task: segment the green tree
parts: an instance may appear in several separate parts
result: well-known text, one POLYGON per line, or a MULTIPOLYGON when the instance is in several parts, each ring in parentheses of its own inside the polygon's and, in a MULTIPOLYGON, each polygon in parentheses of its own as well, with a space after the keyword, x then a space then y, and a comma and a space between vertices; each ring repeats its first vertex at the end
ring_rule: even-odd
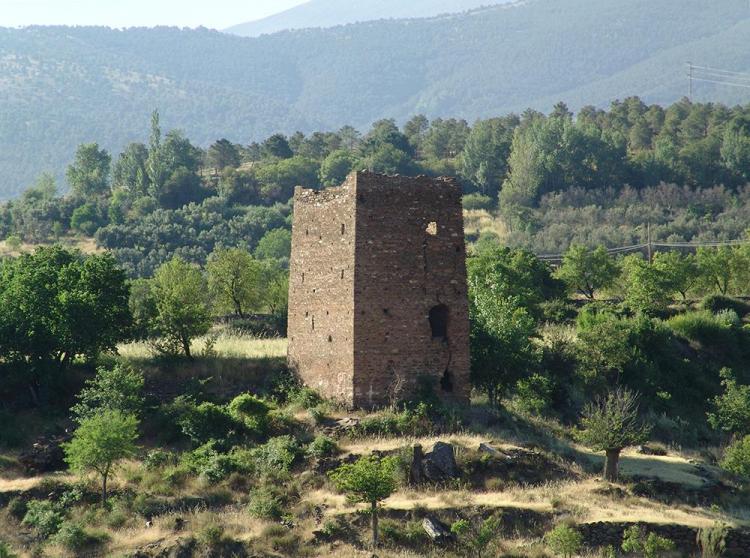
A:
POLYGON ((256 247, 254 254, 259 260, 277 260, 284 263, 288 262, 291 254, 291 233, 288 229, 280 228, 270 230, 261 238, 256 247))
POLYGON ((262 148, 263 153, 266 157, 284 159, 292 158, 294 154, 290 146, 287 137, 281 134, 275 134, 271 136, 263 143, 262 148))
POLYGON ((696 285, 699 279, 699 269, 694 255, 690 254, 682 254, 676 251, 671 251, 667 252, 657 252, 653 258, 654 267, 664 275, 673 292, 680 293, 684 303, 687 299, 687 295, 696 285))
POLYGON ((624 258, 622 264, 622 269, 624 273, 625 295, 625 302, 633 310, 647 314, 664 311, 672 300, 671 295, 674 291, 673 278, 665 273, 658 260, 652 264, 647 261, 638 253, 624 258))
POLYGON ((235 168, 240 167, 241 159, 239 151, 233 143, 226 139, 220 139, 210 146, 206 154, 207 165, 220 171, 228 167, 235 168))
POLYGON ((138 421, 135 416, 123 414, 120 410, 106 410, 91 417, 82 420, 69 443, 64 444, 65 459, 72 470, 82 474, 93 470, 101 476, 102 486, 102 505, 107 502, 107 482, 112 471, 119 461, 135 454, 137 448, 135 444, 138 437, 138 421))
POLYGON ((151 128, 148 152, 148 157, 146 161, 146 170, 148 178, 149 190, 149 194, 154 197, 157 197, 169 175, 169 171, 165 155, 163 151, 162 139, 162 135, 159 112, 155 110, 152 114, 151 119, 151 128))
POLYGON ((364 502, 370 505, 373 547, 378 547, 378 507, 381 502, 386 499, 395 491, 397 486, 396 475, 398 468, 398 459, 394 457, 379 458, 373 456, 359 458, 355 463, 342 465, 328 474, 337 488, 346 493, 351 502, 364 502))
POLYGON ((720 463, 722 468, 735 474, 746 478, 750 478, 750 435, 749 435, 734 441, 730 446, 726 448, 724 455, 720 463))
POLYGON ((724 295, 728 294, 738 276, 744 274, 747 263, 738 249, 725 246, 714 248, 701 247, 697 249, 696 259, 701 278, 701 283, 706 290, 720 293, 724 295))
POLYGON ((626 529, 623 534, 623 542, 621 546, 624 552, 641 554, 646 558, 658 558, 674 550, 675 546, 672 541, 653 532, 647 533, 639 527, 634 525, 626 529))
POLYGON ((467 136, 463 150, 460 157, 460 175, 472 183, 483 193, 492 196, 496 195, 507 173, 507 163, 513 137, 513 131, 518 122, 516 117, 499 118, 480 121, 476 122, 467 136))
POLYGON ((74 162, 68 167, 66 175, 74 194, 83 199, 108 193, 109 187, 111 157, 107 151, 99 148, 98 143, 81 144, 76 151, 74 162))
POLYGON ((322 161, 320 171, 320 181, 323 186, 328 187, 338 186, 344 181, 347 176, 353 169, 357 159, 353 153, 345 149, 339 149, 331 153, 322 161))
POLYGON ((136 196, 148 195, 148 174, 147 165, 149 156, 149 152, 146 146, 141 143, 131 143, 126 148, 119 156, 117 161, 114 165, 113 174, 113 184, 116 188, 120 188, 136 196))
POLYGON ((132 319, 128 305, 129 291, 124 273, 109 254, 86 256, 57 246, 37 249, 34 253, 0 263, 0 360, 12 365, 17 371, 26 373, 32 393, 37 394, 42 381, 51 374, 64 372, 69 364, 78 356, 94 359, 102 350, 115 350, 117 343, 127 338, 132 319))
POLYGON ((634 393, 627 389, 619 388, 590 403, 584 409, 581 420, 581 428, 578 432, 579 439, 596 451, 605 451, 604 479, 610 482, 616 482, 618 477, 618 465, 621 451, 627 447, 647 442, 651 427, 640 421, 638 411, 638 396, 634 393))
POLYGON ((596 291, 610 287, 618 277, 619 271, 617 264, 610 256, 604 247, 600 246, 593 250, 581 245, 572 245, 564 255, 561 267, 557 270, 556 277, 565 282, 571 291, 576 291, 591 300, 594 298, 596 291))
POLYGON ((153 297, 155 310, 154 323, 155 331, 165 339, 161 349, 167 352, 175 352, 180 347, 188 358, 192 358, 190 344, 193 338, 207 333, 211 326, 210 300, 206 280, 200 270, 176 257, 158 268, 153 278, 151 293, 153 297))
POLYGON ((256 310, 260 308, 263 300, 263 266, 247 252, 238 248, 233 249, 218 249, 210 257, 206 267, 208 278, 208 286, 216 307, 219 312, 231 311, 242 318, 248 310, 256 310))
POLYGON ((99 367, 94 378, 87 380, 85 386, 77 396, 77 403, 70 409, 79 423, 105 410, 119 411, 125 415, 139 416, 143 408, 144 400, 142 393, 144 385, 144 377, 142 373, 125 364, 118 363, 111 367, 99 367))
POLYGON ((750 386, 738 384, 734 374, 730 368, 723 368, 720 372, 721 382, 724 392, 713 399, 713 410, 707 414, 708 421, 712 428, 736 435, 744 436, 750 434, 750 386))

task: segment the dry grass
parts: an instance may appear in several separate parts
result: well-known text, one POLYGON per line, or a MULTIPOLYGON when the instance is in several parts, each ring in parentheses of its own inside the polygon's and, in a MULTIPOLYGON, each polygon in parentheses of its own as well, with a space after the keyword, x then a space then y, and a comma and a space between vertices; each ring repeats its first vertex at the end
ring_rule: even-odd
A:
POLYGON ((0 257, 15 256, 32 252, 39 246, 49 246, 55 244, 60 244, 69 248, 77 249, 86 254, 101 253, 103 250, 97 246, 95 240, 89 237, 67 236, 54 241, 42 243, 30 243, 22 242, 17 249, 12 249, 5 240, 0 241, 0 257))
MULTIPOLYGON (((224 331, 216 334, 197 338, 191 343, 191 351, 196 357, 205 353, 208 340, 213 342, 212 350, 216 357, 231 359, 263 359, 286 358, 287 340, 283 338, 258 338, 224 331)), ((153 350, 149 343, 144 341, 118 345, 118 351, 121 356, 129 360, 147 360, 153 356, 153 350)))
POLYGON ((478 235, 484 232, 489 232, 497 235, 501 244, 505 242, 509 234, 508 228, 499 216, 495 215, 489 211, 476 209, 476 210, 464 210, 465 233, 478 235))

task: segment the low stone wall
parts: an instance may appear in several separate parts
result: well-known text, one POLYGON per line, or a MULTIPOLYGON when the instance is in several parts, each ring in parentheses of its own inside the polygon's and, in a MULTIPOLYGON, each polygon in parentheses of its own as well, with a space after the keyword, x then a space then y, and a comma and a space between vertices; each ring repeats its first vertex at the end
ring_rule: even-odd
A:
MULTIPOLYGON (((598 548, 610 545, 618 549, 622 543, 624 531, 635 524, 649 532, 653 532, 674 542, 678 550, 685 556, 699 556, 700 552, 696 542, 697 529, 682 525, 642 523, 620 523, 597 522, 576 525, 583 536, 584 542, 587 546, 598 548)), ((745 558, 750 556, 750 530, 744 529, 736 529, 728 532, 726 541, 727 545, 725 554, 726 558, 745 558)))

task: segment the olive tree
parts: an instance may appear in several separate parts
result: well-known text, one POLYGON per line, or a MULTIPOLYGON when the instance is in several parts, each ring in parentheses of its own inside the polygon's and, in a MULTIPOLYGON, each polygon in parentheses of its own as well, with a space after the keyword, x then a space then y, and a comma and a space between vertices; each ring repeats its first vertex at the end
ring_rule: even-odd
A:
POLYGON ((581 420, 581 427, 578 433, 579 439, 596 451, 605 451, 604 479, 614 483, 618 477, 618 469, 620 454, 624 448, 647 442, 651 427, 640 420, 638 410, 638 395, 627 389, 619 388, 609 392, 605 397, 600 397, 585 407, 581 420))

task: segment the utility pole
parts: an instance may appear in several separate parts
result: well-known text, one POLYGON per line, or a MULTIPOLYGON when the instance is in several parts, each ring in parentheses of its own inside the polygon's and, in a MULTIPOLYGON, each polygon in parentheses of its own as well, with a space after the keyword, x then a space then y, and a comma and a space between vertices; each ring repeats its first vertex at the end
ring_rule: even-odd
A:
POLYGON ((693 67, 692 62, 687 62, 688 66, 689 88, 689 92, 688 97, 690 101, 692 101, 693 95, 693 67))
POLYGON ((647 251, 649 265, 653 263, 652 246, 650 226, 650 222, 648 222, 647 225, 647 251))

